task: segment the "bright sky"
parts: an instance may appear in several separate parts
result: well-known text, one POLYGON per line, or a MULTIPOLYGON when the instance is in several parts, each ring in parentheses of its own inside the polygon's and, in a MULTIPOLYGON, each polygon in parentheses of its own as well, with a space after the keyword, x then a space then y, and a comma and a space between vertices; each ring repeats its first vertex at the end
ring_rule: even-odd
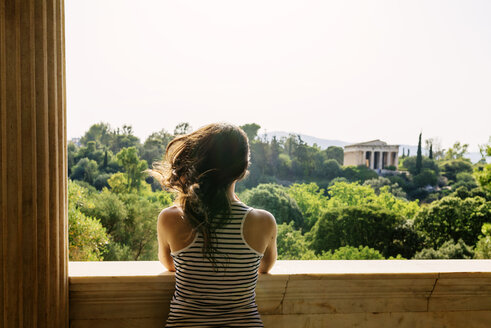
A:
POLYGON ((289 131, 324 138, 355 142, 378 139, 397 144, 417 144, 418 132, 423 131, 423 138, 439 137, 445 149, 457 140, 471 144, 470 150, 477 151, 477 145, 487 142, 491 132, 491 1, 464 0, 382 1, 367 0, 311 1, 254 1, 188 1, 66 0, 66 38, 68 138, 81 136, 91 124, 104 120, 114 127, 130 124, 142 141, 152 132, 165 128, 171 132, 179 122, 189 122, 194 129, 213 121, 224 121, 239 125, 254 122, 262 126, 262 131, 289 131))

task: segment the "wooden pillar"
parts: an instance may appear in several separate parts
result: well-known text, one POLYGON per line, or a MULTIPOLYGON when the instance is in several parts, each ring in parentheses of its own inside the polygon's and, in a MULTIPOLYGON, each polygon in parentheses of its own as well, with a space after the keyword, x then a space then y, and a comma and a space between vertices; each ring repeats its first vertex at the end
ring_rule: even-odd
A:
POLYGON ((0 210, 0 312, 0 327, 10 328, 31 327, 68 327, 68 299, 67 202, 66 121, 65 86, 64 10, 64 0, 39 1, 35 0, 0 0, 0 210))

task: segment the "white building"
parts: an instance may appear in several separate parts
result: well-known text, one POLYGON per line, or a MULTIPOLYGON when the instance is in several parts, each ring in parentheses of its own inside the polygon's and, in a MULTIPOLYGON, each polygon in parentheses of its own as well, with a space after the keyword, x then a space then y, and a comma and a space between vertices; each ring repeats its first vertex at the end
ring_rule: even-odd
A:
POLYGON ((399 145, 388 145, 387 143, 378 139, 371 141, 348 145, 344 147, 344 166, 353 165, 357 166, 360 165, 365 165, 372 169, 383 169, 390 165, 398 168, 398 161, 399 145))

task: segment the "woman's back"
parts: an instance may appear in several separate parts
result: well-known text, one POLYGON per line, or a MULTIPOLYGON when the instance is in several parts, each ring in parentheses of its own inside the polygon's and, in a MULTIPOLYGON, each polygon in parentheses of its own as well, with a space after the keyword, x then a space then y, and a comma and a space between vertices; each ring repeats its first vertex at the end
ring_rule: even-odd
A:
POLYGON ((215 266, 203 255, 202 250, 204 240, 202 234, 196 233, 193 241, 183 249, 171 253, 176 271, 176 288, 171 304, 166 327, 263 327, 255 301, 255 289, 258 276, 258 270, 263 254, 250 247, 244 236, 244 226, 245 218, 252 208, 239 201, 231 201, 231 216, 227 218, 228 223, 223 228, 216 230, 216 250, 213 254, 216 261, 215 266))

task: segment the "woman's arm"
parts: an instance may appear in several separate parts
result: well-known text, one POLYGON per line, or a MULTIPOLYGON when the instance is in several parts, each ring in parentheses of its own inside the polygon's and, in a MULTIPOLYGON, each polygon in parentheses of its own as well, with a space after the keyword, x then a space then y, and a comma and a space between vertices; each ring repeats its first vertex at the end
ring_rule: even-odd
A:
POLYGON ((170 230, 168 226, 169 226, 169 214, 166 208, 159 214, 157 226, 158 242, 158 256, 159 260, 163 265, 166 268, 170 271, 174 272, 175 270, 174 263, 172 258, 170 254, 171 250, 169 245, 168 238, 170 230))
POLYGON ((259 268, 259 273, 268 273, 274 265, 277 259, 277 241, 276 243, 277 235, 277 227, 275 218, 270 213, 266 212, 268 214, 266 219, 265 217, 265 222, 267 222, 267 226, 266 231, 269 231, 270 238, 262 259, 261 260, 259 268))

